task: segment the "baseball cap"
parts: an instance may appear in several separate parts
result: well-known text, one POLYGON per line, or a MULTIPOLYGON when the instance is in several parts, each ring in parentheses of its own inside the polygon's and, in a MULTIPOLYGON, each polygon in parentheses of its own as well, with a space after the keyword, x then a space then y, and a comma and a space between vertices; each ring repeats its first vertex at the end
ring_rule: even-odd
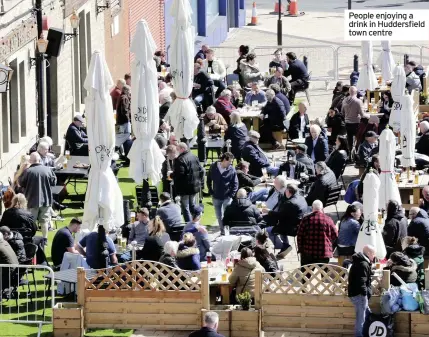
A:
POLYGON ((195 206, 193 211, 192 214, 193 218, 200 216, 203 212, 203 209, 199 206, 195 206))
POLYGON ((287 156, 288 158, 291 157, 296 157, 296 154, 294 150, 288 150, 287 152, 287 156))
POLYGON ((84 120, 83 117, 81 115, 77 115, 75 116, 74 116, 73 120, 76 121, 82 122, 83 124, 84 120))
POLYGON ((307 151, 307 146, 304 144, 299 144, 296 146, 297 148, 298 149, 305 152, 307 151))
POLYGON ((260 139, 260 134, 257 132, 253 130, 250 130, 248 134, 249 138, 253 138, 260 139))
POLYGON ((373 131, 367 131, 365 135, 366 138, 371 137, 378 137, 378 134, 373 131))

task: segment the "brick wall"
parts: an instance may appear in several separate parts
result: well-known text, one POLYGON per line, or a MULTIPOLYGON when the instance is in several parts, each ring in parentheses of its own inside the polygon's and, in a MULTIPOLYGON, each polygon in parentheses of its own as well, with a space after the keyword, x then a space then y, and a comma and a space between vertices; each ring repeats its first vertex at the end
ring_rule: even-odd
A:
POLYGON ((113 8, 109 9, 104 12, 105 48, 106 60, 114 82, 119 78, 123 78, 124 74, 130 72, 129 45, 129 0, 121 0, 121 8, 113 8), (119 23, 119 31, 117 35, 112 36, 111 26, 115 15, 118 15, 119 23))
MULTIPOLYGON (((144 0, 144 7, 141 0, 129 0, 129 23, 130 39, 134 36, 135 31, 137 22, 141 20, 141 19, 145 19, 148 23, 152 34, 158 49, 165 51, 165 31, 164 8, 164 0, 144 0)), ((130 53, 130 60, 134 59, 133 58, 133 54, 130 53)))

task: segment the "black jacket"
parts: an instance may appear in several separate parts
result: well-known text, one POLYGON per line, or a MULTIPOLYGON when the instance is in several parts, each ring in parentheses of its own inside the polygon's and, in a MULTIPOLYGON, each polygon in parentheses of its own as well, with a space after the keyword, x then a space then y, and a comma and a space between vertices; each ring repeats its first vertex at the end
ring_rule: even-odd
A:
POLYGON ((269 225, 274 226, 274 233, 279 234, 290 236, 296 236, 297 234, 298 227, 304 215, 307 211, 308 207, 305 198, 300 195, 295 195, 288 199, 284 196, 280 201, 278 211, 269 211, 265 219, 266 219, 269 225))
POLYGON ((407 235, 416 237, 418 239, 418 243, 425 248, 425 254, 428 255, 429 249, 429 218, 427 212, 420 208, 420 211, 414 219, 410 223, 407 230, 407 235))
POLYGON ((261 183, 261 179, 255 176, 248 174, 247 174, 240 170, 236 170, 238 180, 239 184, 239 189, 242 188, 247 189, 245 190, 249 192, 253 191, 253 188, 261 183))
POLYGON ((333 100, 331 104, 331 109, 337 108, 339 112, 340 110, 341 112, 343 102, 347 95, 342 93, 340 95, 336 96, 333 100))
POLYGON ((369 297, 372 295, 371 284, 371 263, 367 257, 362 253, 357 253, 352 256, 352 265, 349 272, 348 282, 348 297, 354 297, 360 295, 369 297))
POLYGON ((378 146, 371 145, 368 141, 365 140, 365 141, 360 144, 358 150, 358 164, 364 165, 366 166, 371 161, 372 155, 376 154, 379 150, 378 146))
MULTIPOLYGON (((301 113, 297 112, 291 117, 290 122, 290 124, 288 132, 289 134, 289 138, 291 139, 295 139, 300 138, 299 133, 301 129, 301 121, 300 114, 301 113)), ((307 113, 305 113, 304 116, 305 124, 306 126, 304 130, 304 135, 301 137, 305 137, 305 133, 309 133, 309 127, 308 127, 310 123, 309 118, 307 113)))
POLYGON ((306 198, 307 204, 310 205, 316 200, 319 200, 325 205, 326 198, 328 189, 336 184, 337 180, 333 172, 328 167, 328 172, 323 175, 316 176, 316 179, 311 186, 308 194, 306 198))
POLYGON ((310 176, 315 174, 315 169, 314 164, 312 160, 307 154, 303 153, 297 153, 296 156, 297 161, 305 165, 310 176))
POLYGON ((345 123, 344 116, 340 114, 336 113, 333 117, 328 116, 326 119, 327 128, 331 128, 331 134, 332 135, 328 136, 328 140, 329 144, 334 145, 337 137, 339 135, 345 135, 346 133, 345 123))
POLYGON ((164 232, 164 234, 160 236, 156 235, 149 235, 146 239, 142 250, 137 252, 137 258, 150 261, 159 261, 161 257, 164 253, 164 244, 171 239, 168 234, 164 232))
POLYGON ((422 135, 416 144, 415 148, 418 153, 426 155, 429 155, 429 133, 427 133, 422 135))
POLYGON ((174 268, 179 268, 176 261, 176 258, 168 254, 164 253, 161 257, 159 261, 159 262, 174 268))
POLYGON ((171 105, 171 103, 170 102, 166 102, 160 106, 159 109, 159 118, 161 119, 165 119, 165 117, 168 112, 171 105))
POLYGON ((178 195, 191 195, 199 193, 202 185, 202 181, 204 177, 204 173, 203 169, 200 164, 198 158, 188 150, 179 155, 174 162, 174 169, 172 175, 173 180, 174 178, 174 184, 175 190, 178 195))
MULTIPOLYGON (((314 163, 316 163, 320 161, 325 161, 329 154, 329 149, 327 139, 323 137, 321 132, 318 138, 315 145, 314 152, 314 156, 315 158, 314 163)), ((307 147, 307 154, 311 159, 311 155, 313 151, 313 139, 311 136, 307 136, 305 140, 305 144, 307 147)))
POLYGON ((219 334, 213 329, 206 327, 202 327, 200 330, 192 332, 189 336, 190 337, 224 337, 223 335, 219 334))
POLYGON ((231 140, 231 151, 236 159, 241 157, 241 153, 247 138, 248 132, 246 125, 244 123, 239 127, 233 126, 229 126, 226 131, 225 134, 225 138, 224 136, 225 141, 229 139, 231 140))
MULTIPOLYGON (((271 102, 267 102, 261 113, 264 115, 268 115, 268 121, 271 131, 280 131, 284 130, 284 121, 286 117, 286 112, 285 107, 282 101, 275 96, 271 102)), ((267 121, 267 119, 264 119, 264 125, 267 121)))
POLYGON ((10 245, 14 251, 17 257, 20 264, 21 264, 27 260, 25 259, 27 259, 22 235, 18 232, 12 231, 13 236, 12 238, 7 240, 10 245))
POLYGON ((122 125, 130 122, 131 106, 131 93, 129 92, 123 92, 120 97, 118 102, 116 118, 116 124, 118 125, 122 125))
MULTIPOLYGON (((293 179, 300 180, 300 175, 301 173, 308 174, 308 172, 306 166, 302 163, 298 161, 297 161, 295 165, 295 168, 294 177, 291 177, 293 179)), ((289 162, 286 162, 280 165, 278 175, 282 175, 283 172, 286 172, 287 177, 290 177, 290 164, 289 162)))
POLYGON ((343 150, 334 150, 327 159, 326 162, 327 166, 334 172, 336 178, 338 179, 341 174, 343 169, 346 164, 347 160, 347 152, 343 150))
POLYGON ((76 150, 81 148, 83 144, 87 144, 88 142, 88 138, 85 132, 83 131, 79 128, 73 123, 71 123, 68 128, 66 134, 66 140, 69 145, 71 148, 71 150, 76 150))
MULTIPOLYGON (((391 273, 395 272, 405 283, 416 283, 418 275, 417 274, 417 265, 415 261, 407 256, 408 255, 403 255, 399 262, 392 265, 383 269, 390 270, 391 273)), ((402 285, 395 277, 391 277, 390 281, 391 285, 399 287, 402 285)))
POLYGON ((251 141, 247 141, 244 145, 242 152, 242 159, 250 163, 249 169, 249 173, 255 176, 262 176, 262 169, 270 166, 268 158, 260 147, 251 141))
POLYGON ((200 84, 202 86, 198 89, 193 87, 192 93, 192 97, 194 98, 199 95, 202 94, 206 93, 208 88, 214 85, 213 81, 209 75, 204 71, 200 71, 197 75, 194 76, 194 83, 200 84))
POLYGON ((288 69, 284 71, 284 76, 288 77, 290 75, 291 77, 291 81, 289 82, 294 82, 298 80, 301 80, 307 83, 309 79, 309 75, 306 67, 304 63, 300 60, 297 59, 290 62, 289 63, 289 67, 288 69))
POLYGON ((11 230, 19 232, 23 237, 25 242, 31 242, 32 237, 36 234, 37 228, 34 217, 32 215, 28 210, 19 208, 13 208, 15 207, 7 209, 4 213, 0 221, 0 226, 8 226, 11 230))
POLYGON ((256 207, 249 199, 234 199, 231 204, 226 207, 224 214, 223 222, 224 226, 228 226, 232 227, 235 225, 232 223, 238 221, 243 222, 247 222, 251 225, 256 225, 262 221, 262 217, 260 211, 256 207))
POLYGON ((394 217, 386 218, 382 233, 387 252, 387 259, 390 255, 390 254, 396 251, 402 251, 402 241, 407 235, 407 231, 408 223, 407 219, 402 212, 403 211, 399 211, 392 216, 394 217))
POLYGON ((277 262, 274 256, 273 256, 264 260, 258 259, 257 260, 260 264, 265 270, 265 272, 270 273, 275 273, 279 270, 277 262))

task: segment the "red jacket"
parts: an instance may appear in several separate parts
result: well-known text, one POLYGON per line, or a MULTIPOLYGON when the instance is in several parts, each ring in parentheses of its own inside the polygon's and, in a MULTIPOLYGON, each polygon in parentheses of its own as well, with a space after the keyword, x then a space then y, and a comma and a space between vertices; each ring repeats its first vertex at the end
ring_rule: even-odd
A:
POLYGON ((117 108, 118 103, 121 95, 121 90, 117 87, 114 87, 110 93, 112 99, 113 109, 116 110, 117 108))
POLYGON ((304 217, 298 229, 297 237, 298 253, 316 258, 331 258, 333 255, 333 244, 338 236, 337 228, 331 218, 321 211, 316 211, 304 217))
POLYGON ((223 116, 228 125, 230 124, 230 115, 235 108, 232 103, 228 101, 226 97, 220 96, 217 100, 213 107, 215 107, 217 112, 223 116))

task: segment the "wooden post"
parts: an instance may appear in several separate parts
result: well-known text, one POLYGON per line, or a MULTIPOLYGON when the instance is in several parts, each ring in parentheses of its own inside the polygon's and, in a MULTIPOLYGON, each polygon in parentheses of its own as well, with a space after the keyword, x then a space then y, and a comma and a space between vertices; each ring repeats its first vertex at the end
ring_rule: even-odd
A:
POLYGON ((381 288, 387 290, 390 288, 390 270, 384 270, 382 271, 381 288))
POLYGON ((261 310, 261 305, 262 285, 262 273, 260 270, 256 269, 255 274, 255 284, 254 291, 255 309, 259 310, 260 308, 261 310))
POLYGON ((425 289, 428 290, 429 288, 429 268, 427 269, 425 269, 425 289))
POLYGON ((209 276, 209 272, 207 267, 206 267, 201 270, 201 287, 202 305, 202 309, 210 310, 210 295, 209 276))
POLYGON ((85 271, 83 267, 78 267, 77 270, 77 302, 80 306, 84 307, 85 297, 84 299, 85 292, 85 288, 86 276, 85 271))

